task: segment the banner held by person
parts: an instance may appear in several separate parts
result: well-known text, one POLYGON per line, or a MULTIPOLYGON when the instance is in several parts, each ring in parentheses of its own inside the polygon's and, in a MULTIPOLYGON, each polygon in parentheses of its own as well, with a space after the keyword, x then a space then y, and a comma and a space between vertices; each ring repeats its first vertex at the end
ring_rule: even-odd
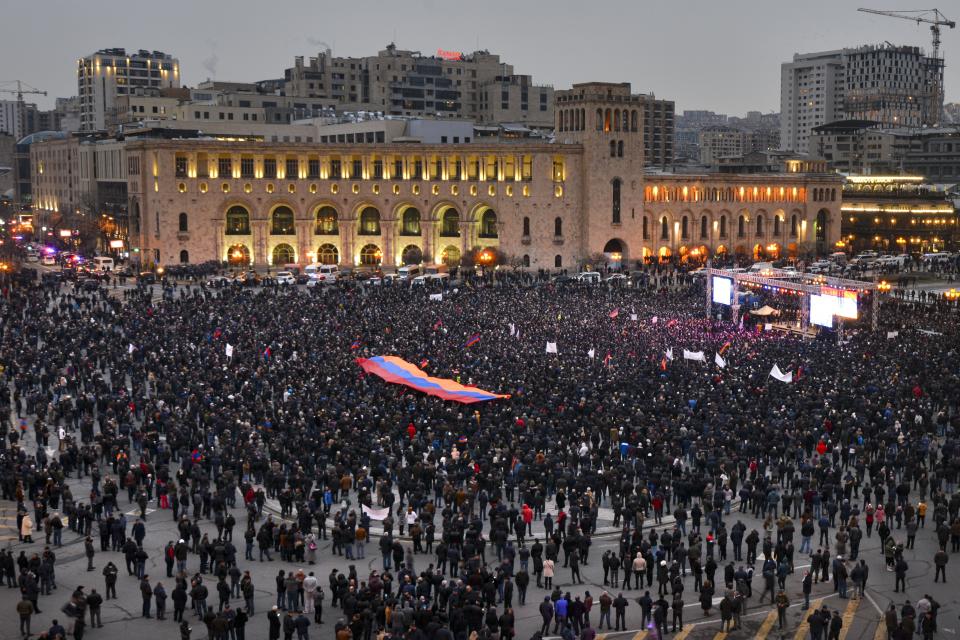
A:
POLYGON ((496 399, 507 399, 509 395, 497 394, 477 388, 463 385, 453 380, 431 377, 411 363, 395 356, 379 356, 371 358, 359 358, 355 360, 366 373, 373 374, 390 383, 403 385, 430 395, 447 400, 468 404, 496 399))

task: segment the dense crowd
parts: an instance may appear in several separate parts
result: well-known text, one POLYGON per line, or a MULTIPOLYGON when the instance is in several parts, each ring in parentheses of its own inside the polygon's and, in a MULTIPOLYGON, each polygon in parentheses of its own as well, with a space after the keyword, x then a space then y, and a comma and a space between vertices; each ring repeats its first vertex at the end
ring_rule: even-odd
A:
MULTIPOLYGON (((754 566, 762 583, 758 597, 785 611, 789 604, 786 583, 800 554, 814 559, 801 591, 832 578, 841 598, 864 588, 868 579, 857 552, 863 537, 877 534, 898 584, 910 570, 902 555, 917 535, 936 536, 943 550, 930 560, 941 568, 960 547, 956 425, 959 333, 950 307, 893 300, 883 303, 880 331, 861 328, 809 341, 703 316, 703 286, 669 275, 641 289, 545 285, 468 288, 447 291, 440 302, 399 287, 286 288, 194 287, 172 290, 157 302, 147 286, 122 298, 57 286, 10 290, 0 304, 2 318, 2 498, 16 502, 23 547, 0 555, 1 576, 24 595, 17 608, 23 630, 56 583, 56 552, 64 537, 83 537, 89 569, 103 575, 108 600, 124 567, 142 595, 144 617, 166 618, 168 597, 182 637, 189 638, 191 614, 214 639, 243 640, 245 627, 262 615, 270 638, 308 638, 330 608, 338 640, 380 637, 435 639, 514 636, 517 607, 539 607, 543 634, 590 639, 603 626, 627 629, 627 611, 662 634, 683 625, 683 605, 697 601, 708 615, 717 596, 721 624, 735 628, 753 595, 754 566), (364 375, 355 358, 397 354, 434 375, 508 395, 510 399, 459 406, 364 375), (165 579, 147 575, 148 505, 176 522, 179 535, 164 546, 165 579), (276 606, 259 611, 248 566, 265 560, 306 567, 276 573, 276 606), (579 591, 581 565, 600 561, 607 592, 579 591), (343 568, 321 577, 309 570, 327 539, 343 568), (619 548, 597 558, 590 545, 605 525, 619 537, 619 548), (796 375, 789 385, 768 377, 773 364, 796 375), (708 364, 679 359, 682 349, 706 352, 708 364), (531 582, 549 592, 541 603, 525 600, 531 582), (356 560, 377 555, 380 568, 367 572, 356 560), (764 518, 762 527, 744 526, 739 513, 764 518), (552 584, 568 568, 572 589, 552 584), (724 353, 725 369, 712 364, 713 353, 724 353), (601 509, 612 510, 612 523, 602 522, 601 509)), ((101 593, 78 588, 46 638, 100 626, 101 593)), ((892 612, 893 638, 934 630, 938 603, 928 599, 892 612)), ((839 634, 837 613, 813 611, 810 629, 839 634)))

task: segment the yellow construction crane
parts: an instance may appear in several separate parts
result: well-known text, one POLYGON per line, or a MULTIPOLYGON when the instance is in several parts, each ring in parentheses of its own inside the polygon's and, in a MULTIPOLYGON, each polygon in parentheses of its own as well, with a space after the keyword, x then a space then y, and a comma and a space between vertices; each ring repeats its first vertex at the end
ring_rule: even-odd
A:
POLYGON ((26 111, 23 96, 25 94, 34 94, 46 96, 48 92, 39 90, 19 80, 15 80, 1 83, 3 85, 11 85, 16 84, 16 89, 8 88, 0 88, 0 93, 16 94, 18 106, 18 115, 20 119, 20 130, 23 135, 26 135, 26 111))
MULTIPOLYGON (((952 29, 956 27, 956 22, 948 19, 936 8, 920 10, 892 11, 861 8, 857 11, 913 21, 918 25, 922 23, 931 24, 930 28, 932 35, 932 57, 936 60, 940 60, 941 25, 952 29)), ((943 97, 940 82, 940 72, 943 64, 941 60, 937 71, 934 75, 934 93, 937 103, 934 123, 939 124, 942 109, 943 97)))

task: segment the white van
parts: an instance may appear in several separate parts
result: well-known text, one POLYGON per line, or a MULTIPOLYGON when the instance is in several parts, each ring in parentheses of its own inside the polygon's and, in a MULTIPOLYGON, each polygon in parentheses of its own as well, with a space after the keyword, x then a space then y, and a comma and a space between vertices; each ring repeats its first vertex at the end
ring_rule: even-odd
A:
POLYGON ((749 267, 749 272, 754 273, 764 271, 769 271, 774 269, 772 262, 756 262, 749 267))
POLYGON ((579 282, 586 284, 597 284, 601 282, 601 274, 598 272, 580 272, 576 277, 579 282))
POLYGON ((430 275, 434 275, 444 273, 449 273, 449 268, 447 264, 440 263, 434 264, 424 265, 422 270, 424 274, 430 275))
POLYGON ((421 275, 421 269, 419 265, 406 265, 398 268, 397 273, 398 278, 402 281, 409 281, 421 275))
POLYGON ((100 271, 112 271, 114 267, 114 260, 110 257, 98 256, 93 259, 93 265, 95 270, 100 271))

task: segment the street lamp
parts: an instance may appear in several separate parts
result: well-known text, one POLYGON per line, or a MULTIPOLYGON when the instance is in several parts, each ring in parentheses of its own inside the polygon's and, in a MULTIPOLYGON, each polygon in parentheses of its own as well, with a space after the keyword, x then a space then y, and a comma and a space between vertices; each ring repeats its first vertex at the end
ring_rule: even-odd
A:
POLYGON ((889 293, 891 289, 891 284, 885 280, 880 282, 877 286, 879 292, 884 293, 889 293))

